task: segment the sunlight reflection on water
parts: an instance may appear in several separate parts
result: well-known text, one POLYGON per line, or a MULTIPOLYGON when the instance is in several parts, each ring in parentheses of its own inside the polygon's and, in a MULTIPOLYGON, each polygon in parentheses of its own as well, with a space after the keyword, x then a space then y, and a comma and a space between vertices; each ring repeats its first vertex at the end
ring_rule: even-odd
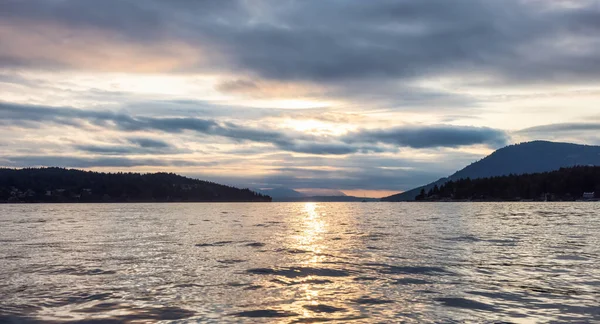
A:
POLYGON ((326 321, 349 322, 387 322, 508 321, 518 323, 546 321, 600 321, 598 298, 600 286, 600 228, 598 224, 599 204, 589 203, 411 203, 272 203, 268 204, 130 204, 82 205, 0 205, 0 322, 63 322, 92 319, 115 322, 177 320, 193 322, 277 322, 306 323, 326 321))

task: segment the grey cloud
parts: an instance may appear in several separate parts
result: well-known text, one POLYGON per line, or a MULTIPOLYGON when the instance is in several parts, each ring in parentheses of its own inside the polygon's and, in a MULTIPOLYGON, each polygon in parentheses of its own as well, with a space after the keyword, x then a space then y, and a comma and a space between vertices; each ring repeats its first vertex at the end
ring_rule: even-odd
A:
MULTIPOLYGON (((184 173, 186 175, 201 179, 245 187, 253 187, 265 185, 269 187, 317 188, 336 189, 361 189, 402 190, 409 189, 427 182, 433 181, 446 174, 439 170, 432 171, 410 170, 392 170, 380 167, 376 164, 377 159, 373 158, 368 164, 361 164, 361 168, 344 168, 334 171, 320 170, 308 167, 290 167, 275 169, 273 174, 266 176, 252 176, 238 177, 221 174, 206 174, 184 173)), ((52 166, 79 168, 94 168, 99 167, 128 168, 144 166, 150 166, 165 167, 169 166, 182 167, 219 165, 219 162, 203 162, 180 160, 150 159, 137 159, 121 157, 98 157, 56 156, 51 155, 45 156, 29 155, 25 156, 5 156, 0 159, 0 167, 29 167, 52 166)))
POLYGON ((159 140, 148 138, 130 138, 127 140, 131 143, 139 145, 140 147, 147 148, 163 148, 172 147, 169 143, 159 140))
POLYGON ((244 80, 240 79, 240 80, 227 81, 219 84, 217 87, 218 90, 222 92, 233 92, 231 93, 242 92, 254 91, 259 90, 258 85, 254 82, 250 80, 244 80))
POLYGON ((383 143, 416 148, 443 147, 454 147, 478 144, 484 144, 495 148, 505 146, 509 141, 508 135, 503 131, 485 127, 475 127, 444 125, 436 125, 432 126, 418 126, 398 127, 389 129, 365 130, 351 134, 344 139, 347 141, 361 141, 375 143, 383 143))
POLYGON ((437 1, 361 1, 295 2, 286 10, 276 11, 276 19, 279 24, 265 24, 228 34, 222 33, 213 36, 216 43, 224 43, 238 68, 248 69, 267 78, 291 80, 299 79, 329 81, 351 79, 383 79, 390 78, 413 79, 435 74, 458 73, 462 75, 483 74, 495 78, 528 82, 549 80, 598 79, 598 44, 592 40, 598 40, 600 9, 591 3, 584 8, 556 8, 541 11, 542 1, 531 4, 521 1, 437 1), (563 40, 589 37, 585 51, 574 52, 567 48, 553 45, 563 40), (260 50, 245 51, 248 47, 260 50))
POLYGON ((129 154, 138 155, 145 155, 150 154, 155 155, 174 154, 189 153, 189 150, 180 149, 166 142, 159 140, 150 138, 138 137, 127 138, 128 142, 135 145, 113 145, 81 144, 72 146, 77 150, 91 153, 111 155, 129 154))
POLYGON ((152 147, 145 147, 126 145, 121 146, 119 145, 88 145, 75 145, 73 146, 76 150, 85 152, 90 153, 106 155, 169 155, 187 153, 191 152, 188 150, 180 149, 173 147, 164 147, 160 148, 152 147))
POLYGON ((139 117, 118 113, 68 108, 63 107, 59 108, 0 103, 0 116, 4 122, 18 121, 25 122, 50 122, 72 125, 75 120, 87 121, 102 127, 114 127, 123 131, 160 131, 174 133, 185 131, 193 131, 204 135, 224 137, 236 141, 247 141, 272 144, 280 149, 304 153, 342 155, 361 152, 382 152, 390 149, 369 144, 380 143, 397 146, 405 146, 417 148, 440 147, 454 147, 477 144, 484 144, 494 147, 501 146, 507 143, 508 137, 503 131, 487 128, 443 125, 425 126, 407 126, 388 129, 356 131, 340 138, 330 137, 321 137, 303 133, 244 126, 229 122, 220 123, 214 120, 187 117, 177 118, 139 117))
POLYGON ((89 145, 75 145, 74 148, 78 150, 92 153, 107 154, 130 154, 135 153, 138 148, 137 147, 119 146, 111 146, 89 145))
POLYGON ((523 139, 527 139, 534 138, 539 140, 543 139, 563 142, 584 143, 595 145, 600 144, 600 123, 592 121, 595 119, 589 118, 590 122, 573 122, 550 124, 531 127, 514 132, 514 135, 523 139))
POLYGON ((566 132, 589 131, 600 131, 600 123, 588 123, 580 122, 578 123, 561 123, 536 126, 520 130, 516 133, 527 134, 539 134, 543 133, 550 134, 556 132, 566 132))
POLYGON ((65 156, 42 155, 38 156, 28 155, 30 156, 5 156, 0 159, 0 165, 8 167, 29 167, 52 166, 80 168, 103 167, 127 167, 150 166, 207 166, 214 165, 214 163, 208 163, 180 160, 148 159, 137 159, 121 157, 87 157, 65 156))
MULTIPOLYGON (((29 24, 38 21, 49 21, 70 27, 75 38, 80 28, 95 28, 112 31, 132 42, 146 44, 165 39, 180 41, 198 48, 198 52, 215 51, 217 55, 209 55, 208 65, 219 70, 242 71, 269 79, 327 82, 354 79, 384 80, 389 79, 418 79, 426 76, 450 74, 487 76, 500 82, 574 82, 597 81, 600 74, 599 54, 600 9, 594 1, 580 1, 578 6, 562 6, 553 1, 485 0, 429 1, 356 0, 336 1, 265 1, 260 3, 240 1, 43 1, 5 1, 0 4, 0 14, 4 21, 29 24), (562 46, 568 40, 572 46, 562 46)), ((21 58, 2 51, 0 46, 0 61, 7 65, 16 64, 21 58)), ((180 71, 194 71, 208 66, 183 66, 180 71)), ((49 62, 22 62, 29 65, 49 64, 49 62)))
POLYGON ((268 176, 259 176, 235 177, 219 175, 196 174, 192 173, 188 175, 213 181, 246 187, 278 187, 301 188, 315 188, 349 190, 353 189, 392 190, 406 190, 438 179, 447 175, 437 171, 419 171, 415 170, 407 171, 389 170, 368 165, 364 165, 359 169, 348 169, 332 171, 302 168, 283 168, 268 176))
POLYGON ((320 154, 328 155, 343 155, 357 153, 368 153, 372 152, 379 153, 389 151, 384 148, 373 145, 361 145, 360 143, 356 144, 336 143, 301 143, 294 142, 290 143, 279 143, 279 147, 283 150, 304 153, 322 155, 320 154))
MULTIPOLYGON (((208 173, 203 174, 193 173, 187 174, 195 177, 207 179, 212 181, 245 187, 270 187, 353 189, 407 190, 451 174, 457 170, 483 157, 483 155, 451 151, 437 152, 443 155, 444 163, 440 164, 439 160, 433 159, 422 160, 409 154, 402 154, 398 156, 366 155, 355 155, 342 159, 332 159, 322 156, 293 156, 288 153, 280 153, 257 157, 258 161, 270 160, 281 160, 267 176, 251 175, 237 176, 208 173)), ((251 158, 245 163, 254 163, 251 158)))

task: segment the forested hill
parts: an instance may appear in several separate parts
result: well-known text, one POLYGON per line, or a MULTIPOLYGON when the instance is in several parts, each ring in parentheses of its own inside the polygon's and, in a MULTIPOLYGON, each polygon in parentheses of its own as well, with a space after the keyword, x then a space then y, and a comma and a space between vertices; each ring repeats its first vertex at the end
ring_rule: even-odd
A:
POLYGON ((0 169, 0 202, 260 202, 271 201, 271 197, 264 195, 258 194, 248 189, 240 189, 215 183, 188 178, 170 173, 141 174, 137 173, 103 173, 70 169, 52 168, 0 169))
POLYGON ((541 173, 502 176, 496 177, 472 179, 469 178, 449 181, 439 187, 436 185, 429 191, 422 190, 415 200, 435 201, 444 200, 481 200, 488 201, 500 200, 504 201, 525 200, 547 200, 558 201, 591 200, 600 198, 600 167, 582 166, 567 168, 562 168, 556 171, 541 173))
POLYGON ((440 179, 430 184, 382 199, 386 201, 413 201, 422 188, 427 192, 436 185, 440 186, 450 180, 456 180, 468 178, 472 179, 507 175, 512 174, 521 174, 545 172, 557 170, 562 167, 569 167, 579 165, 589 165, 600 166, 600 146, 582 145, 577 144, 542 141, 532 141, 508 146, 497 150, 486 157, 469 165, 446 178, 440 179))

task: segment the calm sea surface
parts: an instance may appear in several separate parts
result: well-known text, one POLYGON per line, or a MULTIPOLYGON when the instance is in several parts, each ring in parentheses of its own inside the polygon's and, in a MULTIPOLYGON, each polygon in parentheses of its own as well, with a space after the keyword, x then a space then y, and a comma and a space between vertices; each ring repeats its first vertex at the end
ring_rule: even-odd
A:
POLYGON ((241 204, 142 204, 0 205, 0 323, 45 323, 83 321, 96 323, 137 321, 307 323, 329 321, 344 323, 399 322, 589 322, 600 321, 600 203, 267 203, 241 204))

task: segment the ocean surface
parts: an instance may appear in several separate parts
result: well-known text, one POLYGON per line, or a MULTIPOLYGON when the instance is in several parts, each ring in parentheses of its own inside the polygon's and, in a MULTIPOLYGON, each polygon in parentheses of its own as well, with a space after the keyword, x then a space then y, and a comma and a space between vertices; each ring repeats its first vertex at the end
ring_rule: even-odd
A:
POLYGON ((548 322, 600 322, 600 203, 300 203, 128 204, 0 205, 0 323, 42 323, 69 322, 106 323, 167 321, 229 323, 278 323, 501 322, 527 323, 548 322))

